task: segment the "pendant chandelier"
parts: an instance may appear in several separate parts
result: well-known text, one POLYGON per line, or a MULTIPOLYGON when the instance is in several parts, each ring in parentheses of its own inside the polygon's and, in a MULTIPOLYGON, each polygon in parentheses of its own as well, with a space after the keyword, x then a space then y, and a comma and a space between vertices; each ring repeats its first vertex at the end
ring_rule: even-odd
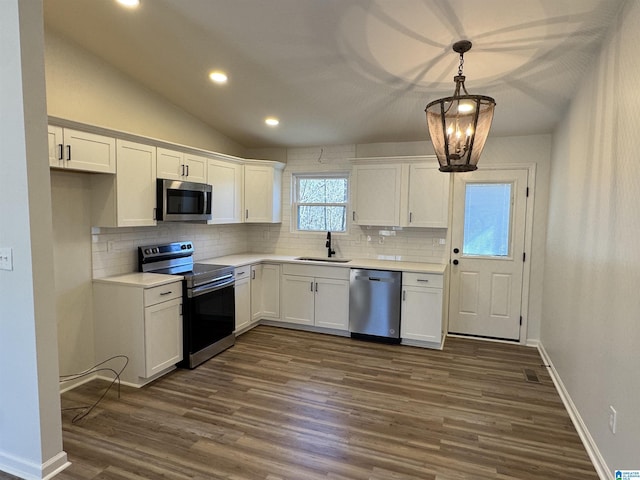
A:
POLYGON ((430 135, 442 172, 463 172, 476 170, 478 161, 485 144, 491 125, 496 102, 492 97, 477 95, 469 95, 465 87, 465 76, 463 76, 463 54, 471 49, 472 43, 466 39, 453 44, 453 50, 460 55, 458 74, 454 79, 456 85, 453 96, 435 100, 427 105, 425 111, 430 135))

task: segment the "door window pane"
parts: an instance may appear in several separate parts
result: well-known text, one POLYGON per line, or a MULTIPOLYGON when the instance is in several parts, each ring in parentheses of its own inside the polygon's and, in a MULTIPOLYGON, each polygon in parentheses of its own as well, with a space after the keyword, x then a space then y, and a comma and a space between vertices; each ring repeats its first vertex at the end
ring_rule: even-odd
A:
POLYGON ((508 256, 510 242, 511 202, 512 184, 466 184, 463 250, 463 255, 500 256, 508 256))

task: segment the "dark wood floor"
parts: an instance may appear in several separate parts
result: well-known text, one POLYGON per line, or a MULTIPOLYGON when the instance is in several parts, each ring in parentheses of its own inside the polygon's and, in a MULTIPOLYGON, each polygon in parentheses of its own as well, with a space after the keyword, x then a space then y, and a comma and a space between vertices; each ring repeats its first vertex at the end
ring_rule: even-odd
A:
MULTIPOLYGON (((64 447, 73 465, 58 476, 58 480, 98 479, 109 480, 172 479, 357 480, 566 479, 597 480, 597 476, 535 348, 449 337, 443 352, 403 346, 386 346, 339 337, 261 326, 239 337, 235 346, 194 370, 178 370, 142 389, 123 388, 120 401, 113 392, 82 422, 71 424, 72 412, 63 413, 64 447), (541 383, 525 381, 524 368, 534 370, 541 383)), ((88 404, 103 392, 105 384, 96 380, 63 395, 63 407, 88 404)))

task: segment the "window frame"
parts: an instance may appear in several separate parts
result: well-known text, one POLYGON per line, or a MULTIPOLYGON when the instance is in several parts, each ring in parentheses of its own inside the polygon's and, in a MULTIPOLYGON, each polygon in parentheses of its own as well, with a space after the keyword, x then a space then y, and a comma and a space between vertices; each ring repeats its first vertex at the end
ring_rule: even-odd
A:
POLYGON ((344 230, 331 230, 332 233, 339 234, 348 234, 349 230, 349 214, 348 216, 350 201, 350 173, 343 171, 334 171, 330 172, 308 172, 292 173, 291 218, 291 231, 297 233, 319 233, 326 232, 326 230, 312 230, 300 229, 298 214, 298 206, 318 206, 327 207, 336 206, 345 208, 345 226, 344 230), (299 184, 301 179, 342 179, 346 180, 345 202, 310 203, 299 201, 299 184))

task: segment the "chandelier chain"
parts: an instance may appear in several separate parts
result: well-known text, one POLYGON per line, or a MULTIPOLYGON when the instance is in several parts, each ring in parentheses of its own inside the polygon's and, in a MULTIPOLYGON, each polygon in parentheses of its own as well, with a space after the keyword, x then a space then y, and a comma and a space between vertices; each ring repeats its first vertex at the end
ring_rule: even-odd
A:
POLYGON ((458 76, 462 76, 463 72, 463 69, 464 59, 462 51, 460 54, 460 61, 458 71, 458 76))

